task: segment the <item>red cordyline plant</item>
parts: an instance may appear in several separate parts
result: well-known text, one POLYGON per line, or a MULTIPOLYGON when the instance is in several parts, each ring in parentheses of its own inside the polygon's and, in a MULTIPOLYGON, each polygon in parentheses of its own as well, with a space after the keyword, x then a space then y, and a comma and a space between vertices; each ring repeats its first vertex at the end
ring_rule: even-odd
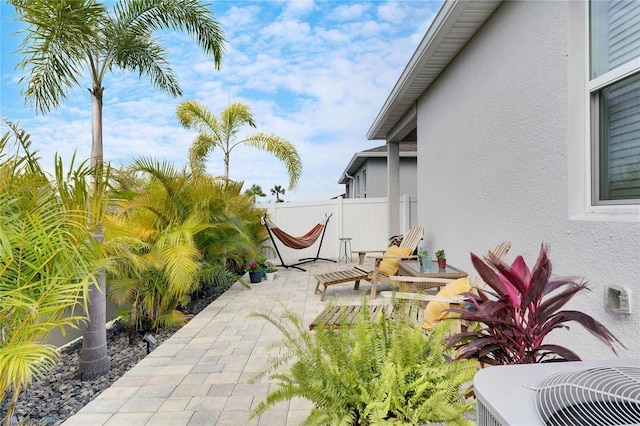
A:
POLYGON ((587 314, 572 310, 561 310, 578 292, 588 288, 584 280, 574 277, 552 277, 551 263, 547 255, 548 246, 543 244, 535 267, 530 271, 522 257, 518 256, 510 267, 490 254, 483 260, 471 253, 472 263, 482 279, 492 289, 479 289, 478 294, 464 293, 470 300, 468 309, 449 309, 459 314, 461 319, 480 324, 478 331, 468 331, 452 336, 449 343, 459 351, 459 359, 477 358, 482 363, 494 365, 539 363, 553 361, 580 361, 580 356, 563 346, 543 343, 551 331, 562 328, 569 328, 566 323, 575 321, 608 345, 617 356, 614 344, 623 344, 602 324, 587 314))

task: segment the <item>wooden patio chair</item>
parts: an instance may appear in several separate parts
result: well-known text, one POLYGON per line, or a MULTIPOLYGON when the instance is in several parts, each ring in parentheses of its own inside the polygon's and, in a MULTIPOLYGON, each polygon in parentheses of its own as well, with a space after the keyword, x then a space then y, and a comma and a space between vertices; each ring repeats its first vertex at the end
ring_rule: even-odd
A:
MULTIPOLYGON (((399 246, 390 246, 382 255, 376 256, 371 256, 374 260, 373 270, 366 268, 362 261, 357 265, 350 269, 314 275, 316 282, 315 294, 317 294, 321 285, 324 287, 322 293, 321 301, 325 298, 328 286, 354 281, 354 290, 358 291, 361 280, 370 281, 372 286, 370 298, 375 300, 378 282, 393 283, 389 278, 397 273, 398 267, 401 260, 416 258, 413 254, 422 238, 425 230, 421 227, 414 227, 407 232, 399 246)), ((383 252, 378 250, 376 251, 364 251, 356 253, 368 253, 383 252)))
MULTIPOLYGON (((415 227, 410 229, 402 239, 399 247, 413 247, 415 252, 415 250, 422 239, 424 232, 423 228, 419 227, 415 227)), ((352 251, 352 253, 357 253, 359 257, 359 265, 364 265, 364 260, 367 255, 371 253, 383 253, 387 250, 359 250, 355 251, 352 251)))
MULTIPOLYGON (((424 308, 421 312, 421 319, 419 315, 417 320, 422 323, 423 328, 428 331, 431 329, 432 324, 448 316, 446 309, 450 308, 452 304, 460 306, 465 299, 459 295, 466 292, 476 292, 478 288, 482 288, 485 284, 482 280, 479 275, 476 275, 471 282, 464 282, 465 279, 458 279, 452 280, 441 290, 435 295, 424 294, 422 293, 394 292, 387 291, 381 292, 381 297, 395 297, 396 300, 412 300, 421 302, 424 308)), ((511 245, 510 241, 504 241, 499 244, 487 254, 487 257, 502 261, 510 249, 511 245)), ((418 277, 395 276, 390 279, 399 282, 420 282, 426 278, 418 277)))

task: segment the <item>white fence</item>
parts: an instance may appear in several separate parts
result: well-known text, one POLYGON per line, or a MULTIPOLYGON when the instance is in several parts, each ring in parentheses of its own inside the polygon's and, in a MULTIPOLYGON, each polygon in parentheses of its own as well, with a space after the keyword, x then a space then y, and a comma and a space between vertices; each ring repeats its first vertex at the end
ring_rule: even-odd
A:
MULTIPOLYGON (((286 203, 272 203, 258 204, 257 207, 265 209, 271 221, 289 235, 297 237, 305 234, 318 223, 324 223, 327 216, 331 215, 323 239, 319 257, 337 259, 340 251, 340 237, 350 237, 352 250, 373 250, 387 248, 389 236, 387 197, 381 198, 366 198, 344 199, 340 198, 322 201, 286 203)), ((417 224, 417 201, 406 194, 400 201, 400 231, 404 232, 417 224)), ((300 258, 316 257, 320 244, 319 240, 309 248, 298 250, 290 249, 276 239, 276 245, 285 263, 289 264, 300 258)), ((277 254, 268 252, 268 258, 277 259, 277 254)))

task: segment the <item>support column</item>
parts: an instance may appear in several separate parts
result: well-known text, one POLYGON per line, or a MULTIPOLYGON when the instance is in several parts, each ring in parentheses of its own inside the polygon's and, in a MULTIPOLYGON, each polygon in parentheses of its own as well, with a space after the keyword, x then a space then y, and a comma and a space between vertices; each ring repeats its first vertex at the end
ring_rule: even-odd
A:
POLYGON ((401 206, 400 221, 399 227, 402 233, 412 228, 411 217, 411 196, 408 194, 403 194, 401 198, 402 200, 401 206))
POLYGON ((397 235, 401 233, 400 226, 399 198, 400 197, 399 182, 399 142, 391 142, 387 141, 387 160, 388 182, 388 214, 389 222, 388 226, 389 232, 389 236, 397 235))

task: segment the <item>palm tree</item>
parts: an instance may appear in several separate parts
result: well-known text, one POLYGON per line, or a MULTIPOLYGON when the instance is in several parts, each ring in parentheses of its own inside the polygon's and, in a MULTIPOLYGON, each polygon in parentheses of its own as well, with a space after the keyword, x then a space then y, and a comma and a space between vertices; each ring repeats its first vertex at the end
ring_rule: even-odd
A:
POLYGON ((257 197, 263 197, 267 195, 263 192, 263 191, 260 185, 254 184, 251 187, 245 191, 245 195, 248 197, 255 199, 257 197))
POLYGON ((189 154, 190 167, 193 173, 205 173, 205 161, 208 156, 216 147, 223 151, 225 168, 224 176, 227 180, 229 176, 229 164, 231 151, 240 144, 245 144, 268 152, 274 155, 285 164, 289 177, 289 189, 295 187, 302 173, 302 163, 295 147, 287 140, 274 134, 256 133, 236 142, 236 137, 241 127, 246 124, 255 129, 256 125, 251 112, 250 107, 239 102, 232 103, 220 113, 219 117, 213 114, 204 106, 194 100, 190 100, 181 102, 177 109, 177 116, 180 122, 185 128, 198 130, 199 134, 192 144, 189 154))
MULTIPOLYGON (((205 53, 213 56, 216 69, 220 66, 224 41, 223 33, 208 7, 197 0, 120 0, 109 14, 105 5, 93 0, 8 0, 16 9, 19 20, 28 24, 20 51, 24 57, 20 67, 30 76, 24 94, 27 101, 33 104, 37 112, 46 113, 52 108, 58 108, 70 89, 80 84, 79 79, 86 70, 90 73, 91 81, 92 139, 91 166, 101 170, 103 160, 102 129, 103 81, 106 74, 114 69, 132 71, 150 78, 153 85, 175 96, 181 95, 179 84, 166 58, 166 52, 157 39, 152 36, 153 32, 168 29, 185 31, 196 40, 205 53)), ((89 317, 84 334, 80 370, 84 378, 93 379, 105 374, 110 368, 107 354, 105 326, 105 277, 101 272, 89 295, 89 317)), ((103 241, 102 230, 99 226, 93 236, 99 242, 103 241)))
POLYGON ((280 198, 280 194, 284 195, 286 190, 279 185, 274 185, 274 187, 270 190, 271 194, 276 196, 276 203, 280 203, 284 201, 280 198))
MULTIPOLYGON (((87 230, 88 213, 86 209, 69 210, 66 201, 73 191, 83 192, 82 185, 76 189, 76 182, 64 181, 49 182, 37 159, 29 149, 29 136, 8 122, 24 154, 5 156, 4 152, 18 152, 9 146, 9 132, 0 140, 0 297, 2 307, 0 314, 0 401, 6 396, 11 396, 3 423, 10 424, 14 406, 22 389, 36 379, 41 378, 54 367, 58 358, 57 347, 45 343, 46 338, 54 328, 75 327, 85 317, 75 311, 86 298, 90 282, 100 258, 100 251, 87 230)), ((56 176, 60 178, 69 177, 86 181, 90 169, 82 164, 64 175, 60 159, 56 164, 56 176)))
POLYGON ((136 159, 124 173, 124 177, 139 176, 139 183, 127 179, 122 195, 109 218, 105 250, 110 256, 110 283, 108 295, 117 303, 123 306, 127 301, 129 308, 122 314, 129 322, 129 336, 132 341, 137 329, 178 325, 185 322, 185 316, 176 309, 180 304, 184 305, 188 297, 201 286, 225 285, 238 279, 234 268, 228 268, 228 264, 243 265, 245 259, 255 257, 258 246, 266 237, 264 228, 256 218, 259 212, 253 207, 253 200, 242 194, 240 183, 205 175, 196 175, 177 169, 168 163, 146 158, 136 159), (130 187, 143 187, 141 191, 131 191, 130 187))

